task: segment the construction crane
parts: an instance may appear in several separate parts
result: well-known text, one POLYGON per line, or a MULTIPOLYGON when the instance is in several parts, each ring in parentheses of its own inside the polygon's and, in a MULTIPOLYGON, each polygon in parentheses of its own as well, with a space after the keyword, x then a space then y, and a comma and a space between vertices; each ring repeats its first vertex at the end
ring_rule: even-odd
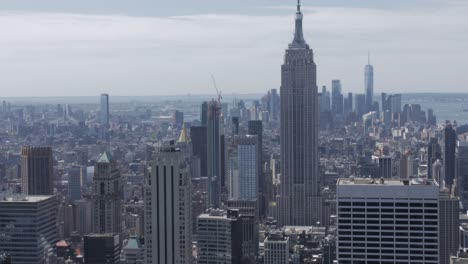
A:
POLYGON ((216 81, 213 74, 211 74, 212 81, 215 89, 216 89, 217 96, 218 98, 217 100, 220 105, 220 103, 222 98, 221 91, 218 90, 216 83, 216 81))

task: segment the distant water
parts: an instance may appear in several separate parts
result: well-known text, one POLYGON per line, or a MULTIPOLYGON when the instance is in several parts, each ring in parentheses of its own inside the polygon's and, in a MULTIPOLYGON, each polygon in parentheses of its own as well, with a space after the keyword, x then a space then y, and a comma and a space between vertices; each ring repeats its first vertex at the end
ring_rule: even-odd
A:
POLYGON ((404 104, 420 104, 423 110, 427 111, 427 109, 432 108, 437 118, 437 123, 443 123, 447 120, 456 120, 459 125, 468 124, 468 94, 442 93, 419 93, 415 94, 402 94, 402 108, 404 104), (467 112, 462 111, 466 109, 467 112))

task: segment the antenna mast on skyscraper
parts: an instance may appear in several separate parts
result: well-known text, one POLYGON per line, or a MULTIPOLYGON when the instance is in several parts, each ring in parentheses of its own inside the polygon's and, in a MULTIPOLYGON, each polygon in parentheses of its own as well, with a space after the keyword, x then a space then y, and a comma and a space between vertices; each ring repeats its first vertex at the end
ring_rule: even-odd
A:
POLYGON ((301 4, 300 0, 298 0, 297 3, 297 12, 302 12, 300 10, 301 4))
POLYGON ((370 51, 368 48, 368 65, 370 65, 370 51))

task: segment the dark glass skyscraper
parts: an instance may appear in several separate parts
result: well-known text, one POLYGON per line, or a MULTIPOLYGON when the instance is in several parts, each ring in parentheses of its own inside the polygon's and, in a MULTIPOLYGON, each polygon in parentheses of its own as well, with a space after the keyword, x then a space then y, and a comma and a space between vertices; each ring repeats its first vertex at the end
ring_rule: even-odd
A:
POLYGON ((281 176, 280 196, 278 198, 278 226, 293 225, 312 225, 320 220, 321 205, 320 194, 320 185, 318 173, 318 90, 316 82, 316 65, 313 58, 313 52, 304 39, 302 27, 303 14, 300 9, 300 4, 298 1, 295 23, 295 30, 294 39, 286 51, 283 64, 281 68, 282 80, 280 93, 281 103, 281 176))
POLYGON ((22 193, 30 195, 53 195, 53 164, 52 147, 44 147, 26 146, 22 148, 21 157, 21 167, 22 189, 22 193))
POLYGON ((222 157, 221 148, 220 123, 220 107, 219 103, 214 100, 208 103, 207 114, 207 174, 209 183, 208 186, 208 207, 218 208, 220 204, 221 186, 221 161, 222 157))
POLYGON ((443 161, 444 167, 445 183, 447 188, 451 189, 455 176, 455 158, 456 142, 457 138, 456 133, 451 124, 447 124, 444 130, 444 163, 443 161))

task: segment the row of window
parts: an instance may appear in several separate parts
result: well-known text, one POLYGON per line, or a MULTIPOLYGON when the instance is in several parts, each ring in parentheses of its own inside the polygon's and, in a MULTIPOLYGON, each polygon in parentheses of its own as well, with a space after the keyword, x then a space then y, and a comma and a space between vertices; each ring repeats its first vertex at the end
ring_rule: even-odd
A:
POLYGON ((420 207, 437 208, 438 204, 433 202, 428 203, 416 202, 364 202, 346 202, 342 201, 344 202, 338 202, 338 206, 354 206, 352 207, 358 206, 362 207, 366 206, 368 207, 372 206, 377 207, 420 207))
POLYGON ((438 215, 417 214, 349 214, 341 213, 337 216, 340 218, 384 218, 391 219, 391 218, 408 219, 437 219, 438 215))
POLYGON ((420 213, 432 214, 436 214, 438 213, 437 209, 424 209, 404 208, 373 208, 353 207, 340 207, 338 211, 341 212, 374 212, 391 213, 395 213, 393 212, 400 213, 415 213, 422 214, 420 213))

